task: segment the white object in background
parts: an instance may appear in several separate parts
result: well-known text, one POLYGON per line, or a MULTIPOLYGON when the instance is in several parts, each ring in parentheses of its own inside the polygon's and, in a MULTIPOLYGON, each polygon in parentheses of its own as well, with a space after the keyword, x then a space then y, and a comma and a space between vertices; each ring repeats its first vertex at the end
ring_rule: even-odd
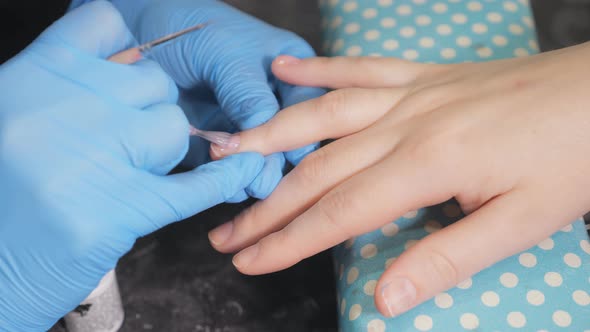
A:
POLYGON ((103 278, 96 289, 80 304, 77 309, 65 316, 66 325, 68 332, 117 332, 121 327, 124 320, 124 312, 116 276, 115 270, 111 270, 103 278))

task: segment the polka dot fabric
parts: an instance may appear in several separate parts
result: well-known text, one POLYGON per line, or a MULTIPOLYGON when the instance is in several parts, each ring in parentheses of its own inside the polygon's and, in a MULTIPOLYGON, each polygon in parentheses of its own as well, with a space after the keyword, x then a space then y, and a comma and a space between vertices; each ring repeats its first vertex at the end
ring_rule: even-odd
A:
MULTIPOLYGON (((455 202, 449 202, 441 205, 412 212, 374 232, 349 240, 334 250, 338 289, 338 307, 341 331, 366 331, 370 332, 399 331, 590 331, 590 243, 583 223, 580 219, 529 250, 498 263, 405 314, 395 318, 385 318, 376 311, 373 300, 377 280, 387 267, 405 250, 424 237, 460 219, 463 215, 455 202)), ((415 61, 438 63, 475 62, 528 55, 538 52, 533 20, 527 1, 516 1, 340 0, 323 0, 319 2, 323 13, 324 51, 327 55, 370 56, 393 56, 415 61)))
POLYGON ((324 45, 323 50, 326 54, 356 56, 362 55, 393 56, 421 62, 448 63, 471 61, 480 61, 529 55, 538 52, 538 47, 534 32, 534 23, 528 5, 525 1, 439 1, 417 0, 412 1, 376 0, 321 0, 320 4, 323 12, 324 45))
POLYGON ((442 205, 409 213, 402 218, 385 226, 378 231, 349 240, 335 249, 335 265, 337 269, 338 297, 341 330, 377 332, 392 331, 590 331, 590 243, 582 220, 578 221, 556 233, 533 248, 505 260, 460 283, 454 288, 437 296, 409 312, 396 318, 385 318, 376 311, 373 300, 377 280, 386 268, 405 250, 422 238, 454 222, 462 217, 459 207, 453 201, 442 205))

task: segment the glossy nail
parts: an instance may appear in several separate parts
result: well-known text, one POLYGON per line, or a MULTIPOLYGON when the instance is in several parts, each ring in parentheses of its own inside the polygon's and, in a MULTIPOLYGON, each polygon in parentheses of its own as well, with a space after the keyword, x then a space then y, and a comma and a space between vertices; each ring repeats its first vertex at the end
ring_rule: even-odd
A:
POLYGON ((228 222, 214 229, 208 233, 209 240, 214 247, 217 247, 224 244, 231 237, 233 230, 233 222, 228 222))
POLYGON ((240 269, 249 265, 252 263, 258 254, 259 250, 259 244, 256 244, 243 250, 241 252, 234 256, 234 257, 232 261, 233 265, 239 269, 240 269))
POLYGON ((295 57, 287 55, 282 55, 277 58, 276 63, 281 66, 292 65, 300 64, 301 60, 295 57))
POLYGON ((216 142, 211 144, 210 148, 213 155, 217 157, 222 157, 230 155, 235 153, 239 151, 240 143, 240 136, 237 134, 231 136, 226 140, 216 142))
POLYGON ((381 294, 387 307, 389 315, 393 317, 402 313, 413 307, 416 300, 416 288, 409 279, 394 277, 387 282, 381 289, 381 294))
POLYGON ((223 148, 235 148, 239 147, 240 142, 240 138, 239 134, 231 134, 226 132, 214 131, 209 131, 201 130, 196 128, 191 125, 189 131, 189 136, 197 136, 202 138, 214 144, 216 144, 223 148))

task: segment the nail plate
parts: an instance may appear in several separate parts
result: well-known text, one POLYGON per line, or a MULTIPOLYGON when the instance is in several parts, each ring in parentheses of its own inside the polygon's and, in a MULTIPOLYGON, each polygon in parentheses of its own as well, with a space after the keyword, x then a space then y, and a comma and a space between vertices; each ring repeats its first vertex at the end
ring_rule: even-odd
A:
POLYGON ((216 228, 209 232, 208 237, 211 243, 216 247, 225 243, 230 237, 233 231, 233 222, 228 222, 216 228))
POLYGON ((416 288, 409 279, 394 277, 381 288, 381 294, 387 307, 389 314, 391 317, 404 312, 411 308, 414 304, 416 300, 416 288))
POLYGON ((239 269, 249 265, 255 259, 258 254, 259 248, 259 246, 260 245, 256 244, 243 250, 241 252, 234 256, 232 263, 239 269))
POLYGON ((293 65, 298 64, 302 61, 301 60, 295 57, 287 55, 282 55, 284 56, 280 56, 277 60, 277 64, 282 66, 287 65, 293 65))
POLYGON ((240 136, 237 134, 229 137, 225 140, 212 143, 210 147, 211 151, 217 156, 226 156, 238 152, 240 144, 240 136))
POLYGON ((189 136, 197 136, 202 138, 210 142, 214 145, 217 145, 216 149, 222 150, 235 151, 239 148, 240 142, 240 134, 231 134, 226 132, 214 131, 207 131, 198 129, 193 126, 190 126, 189 131, 189 136))

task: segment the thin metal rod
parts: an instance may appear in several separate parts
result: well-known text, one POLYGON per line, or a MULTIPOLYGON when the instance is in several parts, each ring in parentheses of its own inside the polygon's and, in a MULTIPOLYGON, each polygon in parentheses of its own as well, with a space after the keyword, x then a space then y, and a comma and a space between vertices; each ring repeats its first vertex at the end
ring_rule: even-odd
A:
POLYGON ((142 52, 150 49, 161 44, 169 41, 186 34, 204 28, 208 23, 199 23, 199 24, 165 36, 149 42, 139 46, 139 50, 142 52))

